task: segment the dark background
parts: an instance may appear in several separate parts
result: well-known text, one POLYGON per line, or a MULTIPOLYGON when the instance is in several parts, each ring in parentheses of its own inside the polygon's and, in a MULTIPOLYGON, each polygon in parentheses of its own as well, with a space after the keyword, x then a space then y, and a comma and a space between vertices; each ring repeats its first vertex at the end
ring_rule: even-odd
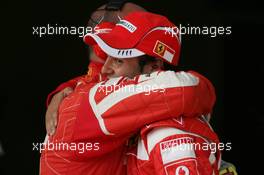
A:
MULTIPOLYGON (((102 0, 93 1, 89 0, 83 1, 48 1, 17 2, 11 1, 1 4, 1 32, 2 36, 0 61, 1 65, 0 122, 0 141, 5 152, 0 158, 0 174, 38 174, 39 158, 39 153, 32 150, 34 143, 43 141, 45 134, 45 104, 46 96, 62 82, 70 79, 78 75, 86 73, 88 63, 87 48, 77 35, 44 36, 40 38, 36 35, 32 35, 33 31, 32 27, 52 25, 73 26, 85 26, 92 11, 106 2, 102 0)), ((263 144, 262 146, 264 124, 263 107, 263 59, 263 7, 256 1, 231 3, 227 1, 213 0, 190 1, 156 0, 150 1, 136 0, 135 2, 150 11, 165 15, 176 24, 189 24, 195 26, 232 26, 232 35, 220 35, 214 38, 206 35, 183 35, 181 59, 180 63, 182 68, 195 70, 207 76, 215 85, 217 96, 217 100, 212 120, 212 124, 223 143, 232 142, 232 150, 223 152, 223 159, 235 164, 240 174, 260 174, 262 162, 260 161, 263 155, 263 144)))

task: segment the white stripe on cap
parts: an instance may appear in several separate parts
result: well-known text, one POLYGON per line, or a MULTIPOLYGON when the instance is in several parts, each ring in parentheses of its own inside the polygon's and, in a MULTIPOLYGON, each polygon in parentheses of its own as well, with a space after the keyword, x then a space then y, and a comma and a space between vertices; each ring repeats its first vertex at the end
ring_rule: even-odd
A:
POLYGON ((181 36, 179 32, 179 29, 175 26, 173 27, 156 27, 151 30, 146 34, 144 36, 142 40, 148 35, 153 32, 157 30, 161 30, 165 32, 163 33, 166 35, 171 35, 173 37, 175 36, 179 43, 181 44, 181 36), (175 31, 176 28, 176 33, 175 31))
POLYGON ((141 56, 146 54, 145 53, 135 48, 129 49, 118 49, 111 47, 100 38, 99 36, 94 34, 89 33, 84 37, 89 37, 89 36, 93 38, 102 50, 108 55, 113 56, 111 57, 122 58, 129 58, 141 56))

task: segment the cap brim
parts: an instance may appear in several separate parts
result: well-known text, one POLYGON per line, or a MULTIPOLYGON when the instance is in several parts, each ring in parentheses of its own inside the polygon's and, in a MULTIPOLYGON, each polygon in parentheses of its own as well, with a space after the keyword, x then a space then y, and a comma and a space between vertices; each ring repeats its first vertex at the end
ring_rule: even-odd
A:
POLYGON ((101 32, 100 36, 96 34, 89 33, 84 36, 84 41, 87 45, 91 45, 98 44, 101 49, 108 55, 112 57, 119 58, 129 58, 141 56, 146 54, 145 53, 135 48, 125 49, 121 49, 112 47, 108 45, 106 39, 102 39, 104 38, 103 35, 108 35, 106 34, 102 34, 101 32))

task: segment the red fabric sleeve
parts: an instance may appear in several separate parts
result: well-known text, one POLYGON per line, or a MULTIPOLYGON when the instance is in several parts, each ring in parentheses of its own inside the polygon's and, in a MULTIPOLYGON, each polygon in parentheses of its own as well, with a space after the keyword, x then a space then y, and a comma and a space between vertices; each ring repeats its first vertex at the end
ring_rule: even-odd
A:
POLYGON ((94 93, 90 93, 90 103, 94 111, 99 111, 98 118, 99 120, 103 120, 105 122, 101 122, 103 130, 106 134, 111 133, 120 134, 126 132, 134 131, 140 128, 146 124, 151 123, 155 121, 167 119, 173 117, 184 116, 192 118, 202 115, 205 115, 211 112, 215 102, 215 92, 212 84, 203 76, 197 73, 191 72, 192 73, 165 71, 167 72, 154 73, 149 76, 142 75, 132 80, 130 79, 119 79, 109 81, 104 85, 98 86, 93 88, 94 93), (114 81, 119 81, 118 85, 112 85, 114 81))
POLYGON ((85 76, 81 76, 77 77, 61 84, 53 91, 47 96, 46 104, 47 108, 53 96, 54 95, 59 92, 66 88, 66 87, 70 87, 74 89, 75 88, 77 83, 80 79, 84 77, 85 76))
POLYGON ((193 73, 165 71, 167 72, 156 72, 149 75, 141 75, 132 79, 122 77, 113 79, 93 85, 91 84, 78 87, 80 92, 78 99, 81 98, 78 113, 78 117, 75 126, 74 141, 80 141, 87 140, 100 143, 100 151, 84 153, 78 156, 85 157, 89 157, 98 156, 111 151, 121 145, 134 133, 147 124, 162 120, 183 116, 190 118, 194 118, 208 113, 212 111, 212 107, 215 101, 215 96, 212 84, 201 75, 193 73))

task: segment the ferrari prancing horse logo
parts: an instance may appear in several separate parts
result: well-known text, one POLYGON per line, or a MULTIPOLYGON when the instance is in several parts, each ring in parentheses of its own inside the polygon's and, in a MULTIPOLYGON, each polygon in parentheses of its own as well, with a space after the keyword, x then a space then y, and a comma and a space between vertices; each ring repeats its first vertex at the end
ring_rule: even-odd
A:
POLYGON ((163 44, 159 43, 158 42, 157 49, 157 53, 161 55, 163 55, 163 54, 165 50, 165 46, 163 44))
POLYGON ((173 58, 175 54, 175 50, 174 50, 164 43, 158 40, 157 40, 153 50, 154 53, 158 55, 162 58, 163 58, 170 63, 173 61, 173 58))

